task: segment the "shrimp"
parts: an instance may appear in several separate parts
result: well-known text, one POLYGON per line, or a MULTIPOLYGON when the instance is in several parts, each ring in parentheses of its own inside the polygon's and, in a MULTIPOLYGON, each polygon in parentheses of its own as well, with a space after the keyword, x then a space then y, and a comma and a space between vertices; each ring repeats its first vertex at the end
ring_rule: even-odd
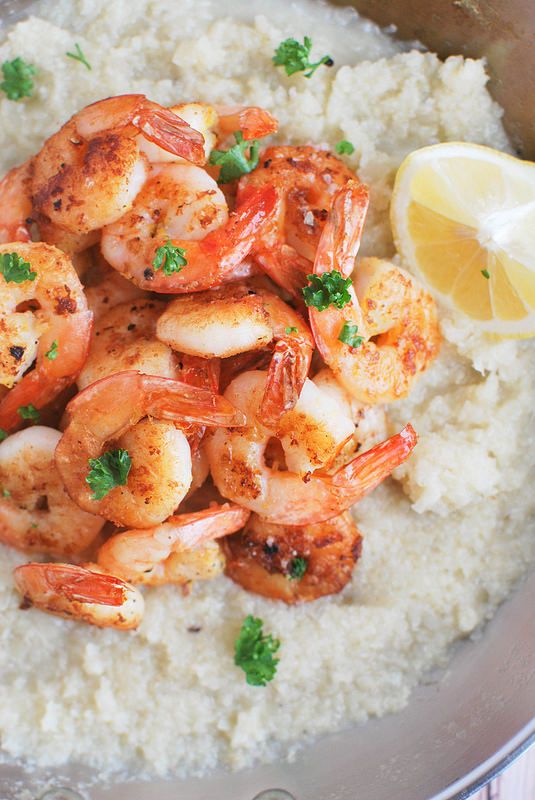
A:
POLYGON ((417 441, 417 437, 411 425, 406 425, 401 432, 353 459, 330 475, 325 470, 353 431, 353 422, 348 419, 337 418, 331 407, 331 399, 307 380, 297 406, 281 418, 278 428, 274 430, 265 427, 258 413, 266 379, 265 373, 250 372, 239 376, 228 387, 224 396, 247 416, 247 427, 236 431, 218 429, 206 442, 213 480, 223 496, 259 514, 272 522, 299 526, 323 521, 338 515, 370 492, 408 458, 417 441), (277 469, 267 464, 268 446, 273 437, 279 440, 284 452, 287 470, 277 469), (318 474, 319 467, 325 468, 318 474))
POLYGON ((275 215, 263 229, 255 244, 252 254, 254 258, 274 282, 282 286, 295 297, 302 299, 301 290, 311 269, 320 236, 332 204, 335 191, 356 177, 344 163, 329 152, 309 146, 276 146, 267 148, 263 153, 261 163, 254 171, 240 179, 237 198, 239 203, 248 197, 250 192, 267 184, 275 187, 277 194, 277 203, 275 215))
POLYGON ((244 417, 224 398, 208 390, 165 378, 129 371, 112 374, 87 387, 68 403, 66 411, 66 427, 56 449, 56 463, 70 497, 84 510, 98 514, 118 525, 138 528, 153 527, 171 515, 188 491, 192 480, 190 447, 186 436, 188 424, 207 425, 241 425, 244 417), (126 485, 116 486, 100 500, 95 499, 86 480, 89 470, 89 459, 99 458, 112 440, 115 446, 128 450, 132 464, 126 485), (186 431, 175 428, 175 422, 184 427, 186 431))
POLYGON ((54 452, 61 435, 58 431, 42 426, 35 426, 13 434, 0 444, 0 485, 2 493, 0 500, 0 542, 19 549, 24 552, 36 552, 62 557, 82 554, 94 543, 106 520, 81 510, 75 505, 66 492, 54 461, 54 452))
POLYGON ((38 410, 49 404, 60 392, 73 383, 86 358, 89 346, 93 314, 88 309, 82 286, 68 257, 54 247, 40 243, 0 244, 0 256, 14 253, 27 264, 28 278, 21 283, 0 276, 0 383, 11 390, 0 400, 0 429, 11 431, 19 427, 22 421, 18 409, 30 403, 38 410), (27 372, 34 361, 36 367, 27 372))
POLYGON ((109 264, 141 288, 166 293, 179 293, 204 290, 223 282, 227 274, 233 272, 252 249, 258 231, 274 211, 276 197, 273 189, 269 186, 251 193, 229 218, 226 200, 216 183, 205 171, 190 165, 170 164, 152 166, 147 180, 128 213, 102 231, 101 250, 109 264), (169 243, 182 250, 187 263, 179 270, 165 275, 164 268, 156 266, 157 251, 169 243))
POLYGON ((205 358, 225 358, 271 346, 273 351, 261 411, 263 420, 275 424, 281 415, 295 406, 309 371, 314 345, 310 331, 301 317, 275 294, 251 283, 238 283, 201 293, 179 297, 172 301, 157 322, 157 335, 159 339, 177 350, 205 358))
POLYGON ((119 578, 85 567, 59 563, 29 563, 17 567, 14 571, 15 586, 23 597, 25 604, 49 613, 75 620, 83 621, 98 627, 111 627, 123 630, 136 629, 141 622, 144 610, 144 600, 139 590, 119 578))
POLYGON ((21 165, 12 168, 0 182, 0 243, 21 242, 31 242, 30 230, 32 209, 31 192, 31 184, 33 172, 33 160, 31 159, 21 165))
POLYGON ((354 567, 362 552, 362 537, 350 514, 346 512, 329 520, 299 527, 294 525, 274 524, 253 513, 244 530, 226 538, 221 542, 226 559, 226 575, 248 591, 290 604, 313 601, 319 597, 339 593, 351 579, 354 567))
POLYGON ((204 163, 204 137, 177 116, 142 95, 129 94, 111 98, 93 103, 73 116, 59 131, 49 138, 35 158, 32 185, 33 205, 39 221, 47 222, 76 234, 85 234, 96 230, 117 220, 129 209, 147 177, 148 162, 144 154, 139 150, 136 138, 139 133, 160 146, 195 163, 204 163))
MULTIPOLYGON (((360 260, 356 270, 355 287, 349 289, 351 300, 341 309, 332 305, 322 311, 310 306, 309 313, 314 337, 320 353, 339 381, 354 398, 365 403, 387 402, 406 396, 420 373, 427 369, 440 350, 440 337, 435 301, 410 274, 391 263, 374 258, 360 260), (345 325, 356 326, 363 342, 357 347, 351 347, 340 340, 340 334, 345 325)), ((339 191, 334 201, 332 213, 321 238, 314 267, 316 276, 336 269, 345 277, 351 274, 363 224, 362 186, 352 181, 339 191)))
POLYGON ((196 579, 209 579, 222 572, 224 562, 214 541, 243 528, 251 512, 229 503, 197 512, 173 516, 159 526, 146 530, 130 530, 112 536, 98 551, 97 562, 104 570, 134 584, 158 585, 169 582, 188 583, 191 579, 191 569, 196 562, 198 569, 196 579), (181 571, 181 562, 186 569, 181 571))

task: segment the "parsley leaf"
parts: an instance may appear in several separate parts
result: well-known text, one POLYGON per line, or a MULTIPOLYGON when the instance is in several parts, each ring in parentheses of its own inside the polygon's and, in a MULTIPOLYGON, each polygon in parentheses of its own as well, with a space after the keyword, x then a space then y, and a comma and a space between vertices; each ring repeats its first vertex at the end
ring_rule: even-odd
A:
POLYGON ((285 329, 285 334, 288 335, 292 334, 293 333, 298 333, 298 331, 297 327, 291 326, 292 327, 288 326, 285 329))
POLYGON ((355 325, 345 322, 339 334, 338 339, 341 342, 353 348, 359 347, 364 341, 363 337, 357 335, 358 329, 358 325, 355 325))
POLYGON ((65 56, 81 62, 90 72, 92 68, 85 56, 78 43, 75 43, 75 52, 66 52, 65 56))
POLYGON ((213 150, 210 155, 209 162, 212 165, 217 165, 221 167, 218 182, 220 184, 229 183, 252 171, 257 167, 259 160, 259 142, 255 139, 245 142, 241 130, 234 133, 236 144, 231 147, 227 150, 213 150), (247 150, 249 150, 249 155, 247 155, 247 150))
POLYGON ((19 414, 22 419, 28 419, 37 422, 40 420, 40 414, 38 410, 31 403, 25 406, 21 406, 17 409, 17 413, 19 414))
POLYGON ((183 248, 177 247, 172 244, 169 239, 165 244, 157 248, 152 264, 154 270, 162 269, 164 274, 168 276, 174 273, 179 273, 183 267, 187 265, 186 252, 183 248))
POLYGON ((319 276, 312 274, 306 275, 309 281, 309 285, 304 287, 302 291, 306 305, 315 307, 318 311, 322 311, 333 305, 340 309, 352 300, 348 288, 351 284, 351 278, 344 279, 341 273, 337 269, 330 272, 326 272, 319 276))
POLYGON ((4 441, 8 436, 9 434, 5 430, 0 428, 0 442, 4 441))
POLYGON ((7 498, 11 496, 11 492, 7 489, 6 488, 2 488, 2 495, 7 498))
POLYGON ((481 269, 481 274, 482 274, 484 278, 488 279, 486 280, 490 279, 490 274, 488 270, 487 269, 483 269, 482 271, 481 269))
POLYGON ((291 560, 289 567, 289 575, 290 579, 295 580, 301 580, 306 572, 308 565, 307 559, 300 557, 296 557, 291 560))
POLYGON ((32 271, 30 263, 23 261, 25 260, 16 253, 4 253, 0 255, 0 273, 4 276, 6 283, 13 282, 19 284, 29 280, 35 280, 37 273, 32 271))
POLYGON ((350 142, 346 140, 342 140, 336 144, 335 147, 336 152, 340 155, 349 155, 353 154, 355 149, 354 145, 350 142))
POLYGON ((88 459, 90 470, 85 480, 93 491, 92 500, 100 500, 108 494, 114 487, 125 485, 131 468, 131 459, 127 451, 123 449, 107 451, 97 459, 92 458, 88 459))
POLYGON ((334 62, 332 58, 328 55, 323 56, 317 63, 311 63, 309 59, 312 46, 312 41, 309 36, 305 36, 303 44, 292 38, 288 38, 279 44, 272 59, 273 63, 277 66, 283 66, 288 76, 300 71, 309 70, 303 77, 310 78, 318 67, 324 64, 329 67, 333 66, 334 62))
POLYGON ((254 686, 264 686, 274 678, 279 659, 273 657, 280 646, 280 641, 273 638, 271 634, 265 636, 262 630, 263 624, 262 620, 248 615, 243 622, 240 633, 235 643, 235 665, 242 668, 245 673, 247 684, 254 686))
POLYGON ((36 69, 32 64, 26 63, 22 58, 18 57, 13 60, 3 62, 1 67, 4 79, 0 85, 0 89, 5 93, 9 100, 17 101, 23 97, 31 97, 34 86, 32 76, 36 74, 36 69))
POLYGON ((56 359, 58 355, 58 344, 57 340, 53 340, 50 349, 46 352, 45 357, 52 361, 56 359))

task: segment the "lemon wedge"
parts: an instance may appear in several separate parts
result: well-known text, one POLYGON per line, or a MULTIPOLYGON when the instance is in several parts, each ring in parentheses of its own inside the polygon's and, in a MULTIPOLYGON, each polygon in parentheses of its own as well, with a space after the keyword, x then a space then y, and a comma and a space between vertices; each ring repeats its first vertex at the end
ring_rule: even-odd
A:
POLYGON ((484 146, 453 142, 422 148, 410 154, 401 165, 396 176, 391 206, 391 222, 396 246, 404 262, 442 300, 467 315, 483 331, 505 337, 527 337, 535 335, 535 165, 484 146))

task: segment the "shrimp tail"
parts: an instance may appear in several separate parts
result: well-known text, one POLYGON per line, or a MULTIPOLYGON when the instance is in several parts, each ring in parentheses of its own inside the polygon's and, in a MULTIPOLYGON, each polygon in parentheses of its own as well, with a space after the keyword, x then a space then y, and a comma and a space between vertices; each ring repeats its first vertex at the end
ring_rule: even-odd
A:
POLYGON ((351 180, 339 189, 334 198, 330 217, 323 231, 319 244, 314 267, 314 273, 319 274, 336 269, 347 279, 353 272, 369 204, 369 188, 358 180, 351 180))
POLYGON ((140 375, 141 381, 146 386, 147 402, 146 410, 149 415, 182 423, 222 427, 229 427, 242 426, 246 424, 246 419, 242 412, 237 409, 224 397, 214 393, 208 389, 169 379, 140 375))
POLYGON ((278 128, 278 121, 266 110, 260 107, 251 106, 240 108, 236 110, 224 107, 217 107, 218 115, 218 127, 222 134, 229 134, 237 131, 241 132, 245 141, 249 141, 253 139, 265 137, 276 132, 278 128))
POLYGON ((124 601, 124 585, 123 581, 113 576, 93 572, 84 568, 67 564, 28 563, 17 567, 14 571, 14 578, 17 589, 31 602, 33 596, 38 593, 46 600, 47 595, 60 595, 70 602, 76 602, 100 604, 111 606, 121 606, 124 601))
POLYGON ((261 419, 268 425, 276 426, 282 415, 293 409, 297 402, 306 379, 309 365, 309 359, 304 358, 299 347, 288 339, 280 339, 275 345, 268 371, 264 393, 260 408, 261 419))
POLYGON ((145 138, 161 147, 168 152, 181 157, 196 165, 204 165, 206 158, 204 148, 204 136, 175 114, 167 109, 163 108, 154 108, 151 103, 146 107, 142 106, 140 112, 133 117, 132 122, 145 138))

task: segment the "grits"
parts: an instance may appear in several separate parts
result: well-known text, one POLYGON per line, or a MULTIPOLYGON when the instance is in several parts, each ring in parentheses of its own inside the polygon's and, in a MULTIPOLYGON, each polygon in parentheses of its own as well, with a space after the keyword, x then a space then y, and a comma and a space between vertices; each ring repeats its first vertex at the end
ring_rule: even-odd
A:
MULTIPOLYGON (((358 506, 354 512, 364 536, 364 554, 351 584, 341 595, 292 609, 246 593, 225 578, 196 586, 188 598, 170 586, 145 592, 147 611, 140 629, 132 634, 92 629, 30 610, 21 612, 10 572, 26 558, 6 548, 0 548, 0 741, 6 754, 50 766, 77 760, 103 772, 126 766, 153 774, 204 772, 220 763, 236 769, 293 749, 299 740, 402 708, 425 671, 444 662, 450 645, 489 618, 535 558, 533 471, 535 452, 531 412, 535 378, 534 349, 527 344, 483 341, 465 321, 442 311, 443 351, 407 399, 389 409, 392 431, 410 420, 421 435, 419 447, 397 475, 358 506), (233 662, 233 643, 245 614, 259 615, 282 643, 277 678, 264 689, 249 687, 233 662)), ((348 162, 372 188, 371 210, 362 252, 379 256, 393 255, 387 212, 395 170, 409 150, 443 140, 468 140, 509 150, 499 110, 486 91, 484 64, 454 56, 443 63, 433 54, 404 48, 351 11, 330 9, 319 2, 270 2, 270 18, 253 15, 266 4, 249 0, 224 4, 202 0, 41 0, 33 17, 10 30, 0 49, 0 60, 21 56, 38 67, 34 98, 18 103, 0 99, 0 171, 30 155, 71 113, 100 96, 139 91, 164 104, 188 99, 259 104, 280 118, 279 142, 329 144, 348 138, 356 148, 348 162), (331 53, 337 65, 319 69, 312 79, 288 78, 270 63, 274 48, 285 37, 311 35, 317 54, 331 53), (78 42, 92 66, 92 72, 64 56, 78 42)))

